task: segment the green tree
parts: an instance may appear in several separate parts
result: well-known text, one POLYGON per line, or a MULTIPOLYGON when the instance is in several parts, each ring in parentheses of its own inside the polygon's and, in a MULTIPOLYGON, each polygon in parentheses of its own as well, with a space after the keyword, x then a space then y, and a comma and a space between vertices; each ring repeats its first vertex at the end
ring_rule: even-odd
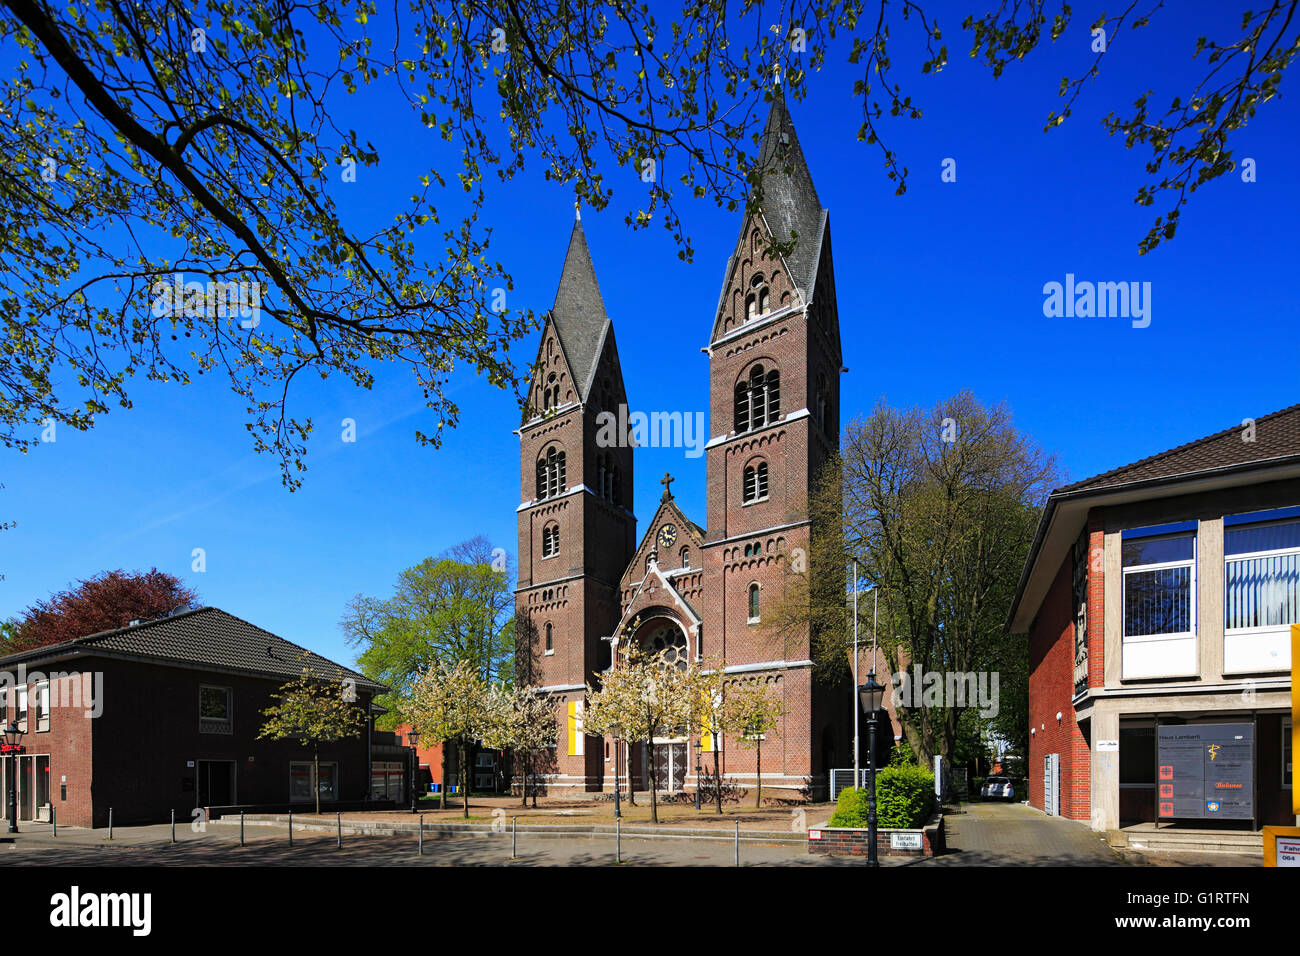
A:
MULTIPOLYGON (((703 198, 731 209, 762 199, 753 151, 778 70, 787 95, 800 100, 829 56, 848 60, 857 75, 840 105, 863 110, 858 139, 880 148, 887 175, 905 189, 907 164, 881 140, 880 118, 922 116, 895 67, 895 43, 906 37, 899 61, 933 74, 948 62, 945 34, 921 2, 880 3, 872 12, 849 0, 689 4, 667 18, 647 4, 412 0, 382 17, 371 0, 329 0, 309 5, 213 0, 161 4, 9 1, 0 14, 0 36, 12 52, 13 77, 0 91, 0 211, 0 441, 25 450, 37 440, 24 432, 47 420, 85 430, 113 404, 129 408, 128 379, 189 382, 196 375, 220 373, 245 400, 254 447, 278 455, 285 484, 296 487, 312 422, 291 413, 290 386, 302 372, 336 376, 368 389, 386 363, 407 368, 423 391, 438 426, 416 439, 436 445, 460 412, 445 386, 453 367, 470 367, 497 386, 519 388, 527 378, 511 361, 508 347, 535 327, 533 315, 501 301, 513 281, 490 255, 490 230, 479 221, 493 181, 511 180, 531 161, 596 210, 611 203, 616 171, 633 183, 624 219, 635 228, 661 221, 689 260, 694 252, 677 207, 682 197, 703 198), (363 130, 339 127, 337 117, 364 112, 375 97, 410 104, 412 148, 449 143, 460 164, 428 168, 409 200, 346 221, 338 197, 378 173, 381 158, 363 130), (173 295, 176 274, 197 284, 173 295)), ((1235 168, 1231 143, 1260 108, 1278 97, 1283 74, 1300 48, 1296 0, 1244 11, 1238 30, 1196 41, 1202 79, 1159 111, 1142 81, 1128 116, 1106 115, 1103 129, 1151 152, 1136 201, 1173 200, 1138 246, 1144 252, 1173 235, 1189 192, 1235 168)), ((972 56, 983 58, 994 75, 1072 26, 1067 0, 1027 0, 964 19, 972 56)), ((1138 28, 1155 35, 1160 19, 1131 5, 1092 24, 1115 44, 1138 28)), ((1061 80, 1062 109, 1045 117, 1048 131, 1079 110, 1084 89, 1112 53, 1098 52, 1084 75, 1061 80)))
MULTIPOLYGON (((881 402, 870 415, 850 422, 839 455, 819 481, 809 506, 823 534, 814 538, 807 574, 790 571, 786 597, 773 611, 770 635, 781 638, 810 622, 823 636, 813 650, 826 666, 838 665, 851 656, 853 620, 843 587, 843 567, 856 557, 862 577, 880 589, 878 638, 891 671, 919 666, 922 672, 965 674, 999 670, 1004 660, 1006 616, 1037 524, 1040 504, 1061 480, 1054 459, 1014 426, 1008 407, 985 406, 965 391, 930 408, 895 409, 881 402)), ((952 701, 929 702, 916 692, 908 703, 894 699, 905 737, 923 767, 938 753, 952 760, 964 707, 952 701)), ((873 607, 862 601, 860 633, 871 634, 873 607)), ((1009 690, 999 676, 999 695, 1009 690)), ((1023 669, 1008 674, 1022 680, 1023 669)))
MULTIPOLYGON (((521 764, 521 777, 522 805, 527 805, 535 755, 556 743, 558 731, 556 702, 546 695, 541 694, 532 686, 510 688, 502 683, 492 687, 493 700, 488 708, 491 715, 482 741, 492 749, 509 750, 521 764)), ((536 787, 530 790, 536 808, 536 787)))
POLYGON ((751 747, 755 750, 757 779, 755 807, 761 807, 762 791, 762 768, 761 761, 762 745, 765 735, 777 727, 785 713, 785 708, 780 700, 770 695, 767 685, 760 680, 744 680, 729 683, 726 688, 722 709, 722 725, 735 735, 742 746, 751 747))
POLYGON ((296 739, 304 746, 311 746, 313 753, 313 789, 315 797, 315 813, 320 814, 319 750, 321 743, 331 743, 359 736, 365 725, 365 715, 357 703, 348 699, 341 672, 332 680, 309 672, 305 667, 300 676, 284 684, 274 696, 279 702, 261 711, 265 719, 257 737, 269 739, 296 739))
POLYGON ((507 555, 480 536, 454 546, 438 558, 429 558, 400 573, 393 595, 385 600, 358 595, 349 603, 340 625, 350 645, 362 647, 356 663, 361 672, 393 689, 377 701, 391 711, 381 719, 381 725, 389 729, 398 722, 401 703, 418 676, 436 662, 467 662, 484 682, 503 681, 509 684, 514 680, 514 636, 512 574, 507 555))

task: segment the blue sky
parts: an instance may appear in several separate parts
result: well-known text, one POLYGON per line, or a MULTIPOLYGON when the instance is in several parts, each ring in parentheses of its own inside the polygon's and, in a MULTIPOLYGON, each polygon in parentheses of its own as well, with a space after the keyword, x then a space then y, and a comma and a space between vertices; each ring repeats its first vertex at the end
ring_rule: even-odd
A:
MULTIPOLYGON (((1208 3, 1158 11, 1150 28, 1113 39, 1099 80, 1089 84, 1072 118, 1049 134, 1041 131, 1063 74, 1081 74, 1091 60, 1088 26, 1097 11, 1079 8, 1068 34, 993 80, 983 65, 967 57, 961 10, 940 14, 950 52, 950 66, 928 78, 898 48, 894 68, 925 112, 924 119, 887 121, 882 128, 911 174, 907 195, 895 198, 876 149, 855 141, 860 116, 841 49, 810 83, 810 97, 790 107, 823 204, 830 210, 845 363, 842 404, 845 419, 884 398, 894 405, 929 404, 969 387, 984 402, 1008 401, 1018 424, 1059 457, 1070 478, 1082 478, 1298 402, 1295 152, 1300 121, 1294 92, 1265 106, 1234 144, 1235 155, 1257 160, 1257 182, 1229 175, 1194 194, 1175 240, 1140 258, 1136 245, 1162 206, 1133 205, 1148 154, 1106 134, 1098 121, 1152 87, 1160 107, 1200 76, 1190 56, 1198 34, 1234 35, 1241 13, 1208 3), (1042 285, 1068 273, 1080 280, 1151 282, 1151 325, 1141 330, 1118 318, 1044 318, 1042 285), (941 183, 941 163, 956 159, 957 182, 941 183)), ((370 393, 335 380, 307 382, 291 397, 297 412, 316 421, 302 490, 284 491, 273 458, 252 453, 240 400, 218 379, 183 387, 136 383, 132 411, 115 409, 87 434, 66 429, 28 455, 0 451, 0 515, 19 526, 0 535, 0 616, 15 616, 34 601, 106 568, 159 568, 181 576, 213 604, 337 660, 353 660, 336 626, 347 600, 357 592, 386 596, 400 570, 478 533, 514 554, 519 483, 515 400, 466 373, 453 381, 462 422, 438 450, 419 447, 413 432, 431 421, 412 379, 388 366, 370 393), (343 418, 357 420, 358 441, 341 442, 343 418), (205 551, 206 571, 191 571, 193 549, 205 551)), ((706 339, 739 216, 698 201, 683 205, 696 262, 684 265, 661 227, 633 233, 621 220, 643 189, 633 172, 607 170, 616 194, 608 212, 583 217, 608 312, 614 321, 632 408, 707 413, 706 339)), ((495 229, 492 251, 515 275, 511 303, 543 311, 552 303, 573 218, 572 195, 533 164, 517 182, 493 189, 485 218, 495 229)), ((350 222, 381 221, 444 147, 397 106, 369 103, 344 119, 374 141, 383 161, 339 200, 350 222)), ((678 449, 639 449, 635 457, 637 515, 648 519, 669 470, 679 502, 698 522, 704 520, 705 464, 678 449)), ((537 335, 517 352, 532 358, 537 335)))

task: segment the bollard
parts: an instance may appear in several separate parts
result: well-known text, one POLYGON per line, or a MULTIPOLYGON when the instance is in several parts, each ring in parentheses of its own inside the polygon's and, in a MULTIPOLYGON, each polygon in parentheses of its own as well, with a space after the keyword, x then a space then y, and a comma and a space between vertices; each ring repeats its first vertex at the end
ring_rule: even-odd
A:
POLYGON ((621 863, 621 819, 616 819, 616 863, 621 863))
POLYGON ((423 855, 423 815, 422 812, 419 816, 418 829, 419 833, 418 840, 418 855, 422 857, 423 855))
POLYGON ((511 858, 512 860, 517 858, 517 816, 512 817, 512 849, 511 858))
POLYGON ((241 809, 240 816, 240 847, 245 847, 245 811, 241 809))
POLYGON ((175 828, 175 810, 171 809, 171 834, 170 843, 176 843, 175 828))
POLYGON ((108 813, 108 828, 109 832, 108 837, 109 841, 113 839, 113 808, 110 806, 108 813))
POLYGON ((50 816, 51 814, 52 835, 57 838, 57 829, 56 808, 51 805, 50 816))
POLYGON ((342 843, 341 814, 341 812, 336 812, 337 832, 337 848, 341 849, 342 843))
POLYGON ((290 810, 288 814, 288 844, 291 848, 293 845, 293 830, 292 811, 290 810))
POLYGON ((735 866, 740 867, 740 847, 739 824, 738 819, 735 823, 735 866))

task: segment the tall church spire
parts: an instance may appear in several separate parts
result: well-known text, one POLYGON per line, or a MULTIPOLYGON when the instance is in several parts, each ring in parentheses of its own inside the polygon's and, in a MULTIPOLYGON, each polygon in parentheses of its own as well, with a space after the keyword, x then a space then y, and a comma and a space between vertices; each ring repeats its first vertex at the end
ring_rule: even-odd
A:
POLYGON ((570 363, 581 401, 585 402, 590 392, 603 342, 610 324, 604 305, 579 214, 575 220, 554 304, 551 313, 562 348, 570 363))
POLYGON ((783 86, 777 85, 761 142, 757 166, 762 174, 757 202, 777 240, 783 244, 797 239, 795 250, 788 258, 792 278, 801 291, 810 292, 820 244, 824 213, 785 101, 783 86))

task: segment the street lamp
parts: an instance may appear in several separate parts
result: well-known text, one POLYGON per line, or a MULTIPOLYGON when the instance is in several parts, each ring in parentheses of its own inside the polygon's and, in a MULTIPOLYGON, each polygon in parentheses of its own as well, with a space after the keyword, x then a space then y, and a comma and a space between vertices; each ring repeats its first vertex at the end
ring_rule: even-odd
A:
POLYGON ((410 797, 410 809, 412 813, 417 813, 417 796, 418 756, 418 743, 420 735, 417 730, 411 729, 407 734, 411 752, 410 797))
POLYGON ((702 736, 696 739, 695 745, 696 763, 695 767, 696 771, 697 784, 695 794, 695 811, 701 810, 701 798, 702 772, 701 755, 703 742, 702 736))
POLYGON ((875 780, 876 713, 882 706, 885 687, 875 680, 874 665, 867 678, 867 682, 859 687, 859 697, 862 709, 868 716, 869 737, 868 770, 868 866, 878 866, 877 845, 876 785, 875 780))
POLYGON ((8 833, 15 834, 19 832, 17 824, 18 807, 17 802, 18 770, 18 756, 23 750, 21 743, 23 732, 18 729, 16 723, 11 722, 9 726, 3 732, 4 752, 12 757, 7 783, 9 791, 8 798, 8 833))
MULTIPOLYGON (((621 725, 616 724, 610 729, 614 736, 615 784, 614 790, 615 818, 621 820, 621 780, 620 757, 620 747, 622 731, 621 725)), ((630 785, 630 770, 629 772, 629 787, 630 785)))

